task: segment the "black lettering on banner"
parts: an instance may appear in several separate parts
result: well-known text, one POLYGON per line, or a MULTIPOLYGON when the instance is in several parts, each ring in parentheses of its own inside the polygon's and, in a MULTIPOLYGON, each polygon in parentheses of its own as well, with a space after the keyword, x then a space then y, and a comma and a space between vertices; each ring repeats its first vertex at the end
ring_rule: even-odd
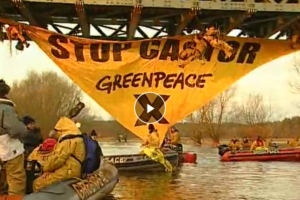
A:
POLYGON ((71 56, 70 55, 67 49, 66 49, 58 43, 68 44, 68 39, 65 37, 61 35, 51 35, 50 37, 49 35, 48 41, 51 45, 55 47, 56 48, 55 50, 52 46, 51 51, 52 55, 56 57, 56 58, 63 59, 67 59, 71 56))
MULTIPOLYGON (((234 60, 235 58, 235 54, 232 56, 228 58, 227 59, 226 55, 224 51, 219 51, 218 56, 217 58, 219 62, 230 62, 234 60)), ((234 41, 227 41, 227 44, 231 45, 234 48, 232 49, 237 49, 241 46, 240 45, 238 42, 234 41)))
POLYGON ((169 56, 170 58, 171 61, 178 60, 179 53, 179 49, 180 41, 176 39, 167 39, 164 45, 160 55, 159 60, 167 60, 169 56))
POLYGON ((261 45, 258 43, 245 43, 242 48, 237 59, 237 63, 242 63, 253 64, 254 61, 256 57, 256 55, 259 51, 261 49, 261 45))
POLYGON ((95 43, 90 45, 90 55, 92 60, 96 62, 106 62, 108 61, 110 57, 109 52, 110 48, 110 44, 108 43, 101 44, 97 43, 95 43), (101 53, 99 56, 99 49, 101 45, 101 53))
POLYGON ((144 59, 148 59, 150 60, 156 58, 159 54, 159 49, 161 41, 159 40, 147 40, 149 41, 145 41, 141 42, 140 47, 140 57, 144 59))
MULTIPOLYGON (((74 53, 77 62, 85 62, 85 55, 90 55, 90 58, 95 62, 99 62, 103 63, 109 61, 110 59, 115 62, 119 62, 123 60, 122 57, 122 52, 132 48, 132 43, 128 42, 124 43, 98 43, 86 44, 71 40, 64 36, 55 34, 48 37, 48 41, 52 46, 51 51, 52 55, 59 59, 66 59, 70 58, 70 53, 74 53), (73 43, 74 47, 74 52, 69 52, 72 48, 68 49, 63 46, 68 45, 73 43), (112 58, 110 58, 110 54, 112 54, 112 58)), ((153 40, 141 41, 140 46, 139 52, 141 58, 149 60, 153 59, 164 60, 168 60, 173 61, 178 60, 180 49, 180 39, 171 39, 161 40, 155 39, 157 40, 153 40)), ((253 64, 257 55, 261 48, 261 44, 252 42, 246 42, 242 45, 237 41, 228 41, 227 43, 232 46, 235 51, 240 53, 234 54, 228 59, 223 51, 219 51, 217 57, 218 62, 224 62, 226 63, 235 61, 236 63, 240 63, 253 64)), ((211 60, 214 50, 214 49, 209 43, 205 43, 207 44, 204 54, 205 59, 209 62, 211 60)), ((183 50, 189 47, 193 44, 195 44, 194 41, 188 41, 183 44, 183 50)), ((148 82, 146 80, 145 84, 148 82)))
POLYGON ((122 57, 121 53, 123 50, 127 50, 131 48, 132 43, 114 43, 113 46, 113 59, 116 63, 118 61, 122 61, 122 57))
POLYGON ((83 53, 84 45, 82 44, 71 40, 70 42, 74 44, 74 48, 75 54, 77 61, 78 62, 83 62, 85 61, 83 53))
POLYGON ((137 101, 143 108, 144 109, 142 113, 138 118, 138 119, 135 124, 135 127, 145 125, 147 125, 143 122, 149 122, 151 118, 152 117, 161 124, 169 124, 169 122, 164 118, 162 112, 161 114, 160 109, 163 105, 164 107, 164 102, 165 102, 169 99, 170 95, 163 95, 157 96, 153 103, 151 103, 147 95, 147 94, 142 95, 140 94, 135 94, 134 96, 137 100, 137 101), (153 106, 154 110, 148 113, 147 112, 147 105, 153 106))
POLYGON ((104 76, 97 82, 96 87, 97 90, 106 92, 109 94, 114 91, 118 89, 127 88, 148 87, 157 88, 162 85, 164 88, 172 89, 179 88, 182 90, 186 87, 193 88, 204 88, 206 83, 207 79, 213 77, 213 73, 201 74, 191 74, 185 75, 183 72, 179 73, 175 73, 167 74, 164 72, 155 72, 153 73, 141 73, 133 74, 135 73, 130 73, 123 75, 117 74, 113 77, 109 76, 104 76))

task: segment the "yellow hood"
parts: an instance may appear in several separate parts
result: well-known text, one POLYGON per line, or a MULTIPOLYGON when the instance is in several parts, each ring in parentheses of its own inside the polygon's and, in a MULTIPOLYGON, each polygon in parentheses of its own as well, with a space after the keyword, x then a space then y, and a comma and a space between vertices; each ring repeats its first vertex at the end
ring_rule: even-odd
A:
POLYGON ((55 126, 55 130, 57 131, 58 137, 59 138, 60 138, 65 135, 70 134, 74 135, 79 134, 81 134, 81 132, 76 125, 72 120, 66 117, 61 117, 60 119, 55 126))

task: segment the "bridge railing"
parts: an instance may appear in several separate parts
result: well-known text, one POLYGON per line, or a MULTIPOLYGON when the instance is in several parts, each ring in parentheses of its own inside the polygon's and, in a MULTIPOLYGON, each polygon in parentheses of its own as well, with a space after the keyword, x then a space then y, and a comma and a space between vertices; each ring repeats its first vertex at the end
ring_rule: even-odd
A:
POLYGON ((96 5, 119 6, 131 6, 140 5, 144 7, 170 8, 187 9, 195 8, 209 10, 229 10, 227 11, 236 10, 246 11, 252 9, 257 11, 270 12, 300 12, 300 8, 299 4, 300 0, 282 0, 278 3, 273 0, 218 0, 22 0, 28 2, 53 3, 73 4, 79 1, 87 5, 96 5))

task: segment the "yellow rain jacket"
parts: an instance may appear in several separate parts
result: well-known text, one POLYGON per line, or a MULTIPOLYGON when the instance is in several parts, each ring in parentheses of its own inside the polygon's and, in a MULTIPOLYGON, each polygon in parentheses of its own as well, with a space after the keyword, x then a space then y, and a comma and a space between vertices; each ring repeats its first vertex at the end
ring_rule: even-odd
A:
POLYGON ((157 131, 152 132, 154 133, 149 133, 146 140, 144 144, 144 148, 141 153, 143 153, 156 162, 158 162, 165 166, 167 172, 168 171, 172 171, 172 165, 168 162, 170 161, 166 160, 164 154, 159 150, 160 144, 159 135, 157 131))
POLYGON ((231 150, 237 150, 241 148, 242 146, 239 140, 236 140, 235 142, 232 140, 231 140, 228 146, 229 146, 231 150))
POLYGON ((40 149, 41 145, 37 147, 31 152, 32 153, 28 156, 27 160, 30 161, 36 160, 37 161, 43 166, 44 166, 48 159, 48 158, 50 155, 52 151, 40 151, 40 149))
POLYGON ((181 142, 180 133, 176 131, 175 132, 171 133, 173 132, 170 133, 171 144, 174 145, 181 144, 181 142))
POLYGON ((170 171, 170 173, 173 169, 173 168, 170 162, 167 159, 166 160, 164 155, 159 148, 144 148, 143 151, 144 155, 145 154, 154 161, 157 162, 161 163, 165 168, 167 172, 170 171))
POLYGON ((34 191, 38 191, 44 187, 52 184, 57 181, 63 180, 75 177, 81 178, 81 164, 78 160, 83 162, 85 158, 85 146, 83 138, 77 138, 62 140, 64 136, 69 135, 77 135, 82 134, 75 124, 72 120, 66 117, 62 117, 56 124, 55 129, 57 130, 58 142, 48 157, 48 159, 43 165, 43 175, 39 177, 35 180, 33 185, 34 191))
POLYGON ((296 140, 294 140, 290 142, 289 143, 290 146, 293 147, 298 147, 299 145, 299 141, 295 139, 296 140))
POLYGON ((154 132, 149 134, 148 135, 144 144, 146 146, 144 147, 153 148, 159 148, 160 146, 160 144, 159 135, 157 131, 154 132))

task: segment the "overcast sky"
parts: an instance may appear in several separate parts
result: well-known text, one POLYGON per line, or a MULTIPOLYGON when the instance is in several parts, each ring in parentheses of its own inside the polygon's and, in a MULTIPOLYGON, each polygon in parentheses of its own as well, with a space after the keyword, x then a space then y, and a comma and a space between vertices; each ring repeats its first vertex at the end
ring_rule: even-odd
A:
MULTIPOLYGON (((292 68, 294 64, 295 54, 291 54, 280 58, 264 65, 254 71, 241 79, 237 84, 239 90, 236 100, 239 101, 248 93, 258 93, 263 94, 267 101, 271 103, 276 112, 280 113, 280 117, 288 117, 298 115, 299 110, 296 105, 298 100, 300 103, 300 96, 291 93, 289 85, 289 81, 292 77, 292 68)), ((10 54, 8 41, 4 43, 0 43, 0 78, 4 79, 8 82, 10 82, 24 78, 29 70, 45 71, 47 70, 56 71, 61 75, 67 77, 45 54, 43 51, 38 48, 35 44, 31 42, 31 47, 22 52, 16 52, 13 48, 13 55, 10 54)), ((104 119, 110 119, 110 115, 106 112, 96 103, 86 95, 86 100, 91 107, 94 113, 100 116, 104 119)), ((239 31, 235 31, 230 34, 234 35, 239 31)))

